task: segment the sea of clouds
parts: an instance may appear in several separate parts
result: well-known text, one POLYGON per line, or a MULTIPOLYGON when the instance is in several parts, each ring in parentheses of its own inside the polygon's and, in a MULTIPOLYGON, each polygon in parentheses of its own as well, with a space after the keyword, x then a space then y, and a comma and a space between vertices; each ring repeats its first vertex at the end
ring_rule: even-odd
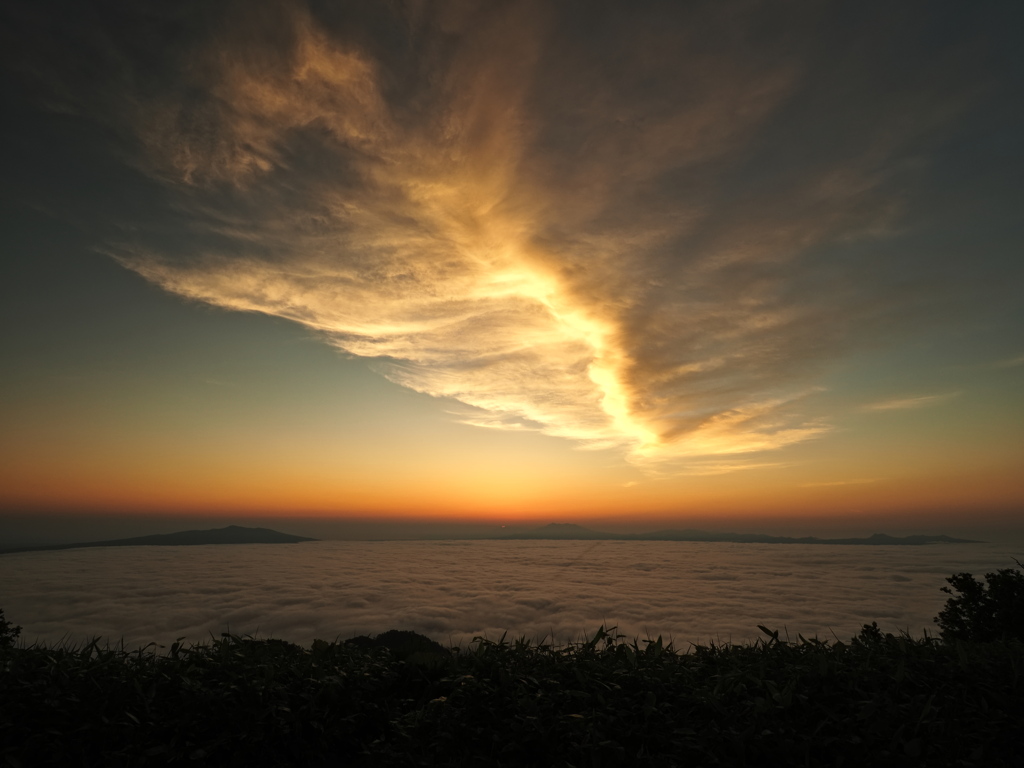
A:
POLYGON ((181 637, 198 642, 225 631, 279 638, 301 643, 407 628, 464 647, 476 636, 546 638, 562 643, 614 624, 627 637, 665 636, 680 646, 709 640, 739 642, 759 636, 758 623, 795 636, 849 639, 865 623, 876 621, 885 631, 936 632, 933 619, 948 597, 940 591, 950 573, 968 571, 977 575, 1014 565, 1021 548, 1005 543, 921 546, 845 546, 603 541, 445 541, 355 542, 327 541, 288 545, 99 548, 0 555, 0 606, 11 621, 22 626, 24 642, 81 642, 96 636, 133 647, 152 642, 165 645, 181 637))

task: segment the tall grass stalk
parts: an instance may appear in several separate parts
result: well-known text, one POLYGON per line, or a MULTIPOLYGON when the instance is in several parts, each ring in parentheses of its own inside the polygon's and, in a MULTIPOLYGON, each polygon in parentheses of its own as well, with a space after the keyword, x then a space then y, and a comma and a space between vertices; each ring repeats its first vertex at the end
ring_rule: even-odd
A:
POLYGON ((308 648, 281 641, 226 635, 206 643, 134 650, 100 644, 0 647, 0 742, 7 765, 260 765, 514 765, 613 766, 618 765, 1015 766, 1024 740, 1024 647, 1019 642, 969 643, 888 634, 868 625, 849 642, 799 638, 791 642, 764 626, 762 640, 742 645, 708 643, 679 650, 660 638, 630 640, 605 627, 581 641, 562 646, 519 638, 477 639, 463 650, 405 643, 412 633, 393 633, 392 648, 368 643, 316 641, 308 648))

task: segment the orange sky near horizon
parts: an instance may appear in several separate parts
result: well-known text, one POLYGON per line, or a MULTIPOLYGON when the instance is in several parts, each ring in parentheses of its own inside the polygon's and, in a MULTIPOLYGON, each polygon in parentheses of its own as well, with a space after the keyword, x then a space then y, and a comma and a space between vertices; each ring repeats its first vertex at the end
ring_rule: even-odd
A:
POLYGON ((851 434, 831 446, 811 445, 766 458, 762 466, 736 471, 728 464, 705 463, 688 473, 647 471, 621 462, 613 451, 581 451, 565 441, 533 433, 496 432, 447 421, 445 409, 433 399, 415 395, 427 423, 413 431, 406 420, 391 435, 377 424, 360 441, 338 423, 323 424, 319 433, 297 417, 288 429, 250 423, 242 435, 223 424, 172 439, 170 429, 154 427, 148 439, 136 428, 131 442, 123 440, 128 428, 114 423, 81 425, 80 441, 70 439, 67 422, 48 435, 34 421, 0 465, 0 504, 7 511, 38 509, 183 514, 206 512, 238 516, 303 515, 491 521, 567 520, 606 517, 657 520, 711 515, 782 516, 870 516, 886 512, 915 513, 955 509, 1002 518, 1022 504, 1024 488, 1016 460, 1013 429, 1006 430, 1006 443, 992 454, 953 458, 940 444, 922 452, 910 434, 876 443, 873 434, 861 436, 869 445, 860 448, 851 434))

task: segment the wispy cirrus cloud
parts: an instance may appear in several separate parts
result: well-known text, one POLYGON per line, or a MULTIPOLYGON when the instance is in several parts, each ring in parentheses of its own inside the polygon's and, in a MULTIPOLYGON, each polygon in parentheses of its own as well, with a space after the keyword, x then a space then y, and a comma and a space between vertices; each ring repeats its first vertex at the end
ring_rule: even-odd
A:
POLYGON ((999 368, 1008 368, 1024 366, 1024 355, 1008 358, 998 361, 995 365, 999 368))
POLYGON ((838 486, 870 484, 878 482, 878 478, 862 478, 858 479, 842 480, 804 483, 799 485, 803 488, 813 488, 838 486))
POLYGON ((862 407, 866 411, 882 411, 915 409, 933 407, 947 402, 959 396, 961 392, 948 393, 889 399, 868 404, 862 407))
POLYGON ((303 324, 346 353, 376 360, 382 374, 405 387, 472 406, 471 424, 502 429, 534 428, 594 448, 617 448, 640 464, 771 451, 827 433, 828 417, 813 406, 813 381, 830 360, 868 333, 914 310, 905 290, 878 288, 879 261, 850 264, 826 255, 826 249, 895 232, 902 211, 894 190, 911 167, 900 159, 951 120, 954 100, 935 97, 934 70, 885 93, 867 92, 842 67, 821 71, 814 7, 795 2, 772 10, 742 3, 580 14, 567 4, 515 3, 462 3, 357 11, 342 20, 302 3, 267 4, 256 13, 229 5, 216 23, 190 18, 190 32, 146 82, 124 74, 141 54, 115 38, 96 42, 119 76, 62 95, 78 112, 95 114, 133 142, 136 165, 165 187, 182 225, 173 238, 137 230, 106 249, 125 266, 172 293, 220 307, 277 316, 303 324), (759 32, 769 12, 779 33, 759 32))
POLYGON ((698 461, 688 461, 679 474, 683 476, 711 476, 729 474, 741 471, 782 467, 788 465, 783 462, 758 462, 735 460, 730 462, 698 461))

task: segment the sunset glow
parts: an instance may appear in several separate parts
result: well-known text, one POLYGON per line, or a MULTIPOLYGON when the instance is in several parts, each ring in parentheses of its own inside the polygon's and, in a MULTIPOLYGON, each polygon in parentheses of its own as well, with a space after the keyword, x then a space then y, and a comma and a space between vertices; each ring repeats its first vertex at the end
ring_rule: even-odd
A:
POLYGON ((907 14, 878 7, 853 26, 840 7, 714 3, 607 9, 529 1, 336 7, 314 3, 215 4, 215 11, 122 8, 114 21, 82 11, 66 24, 24 8, 12 13, 4 95, 14 114, 5 148, 5 327, 0 468, 0 509, 5 513, 201 514, 494 522, 602 519, 622 525, 702 520, 947 519, 1017 521, 1024 507, 1024 335, 1020 167, 1021 65, 996 11, 907 14))

